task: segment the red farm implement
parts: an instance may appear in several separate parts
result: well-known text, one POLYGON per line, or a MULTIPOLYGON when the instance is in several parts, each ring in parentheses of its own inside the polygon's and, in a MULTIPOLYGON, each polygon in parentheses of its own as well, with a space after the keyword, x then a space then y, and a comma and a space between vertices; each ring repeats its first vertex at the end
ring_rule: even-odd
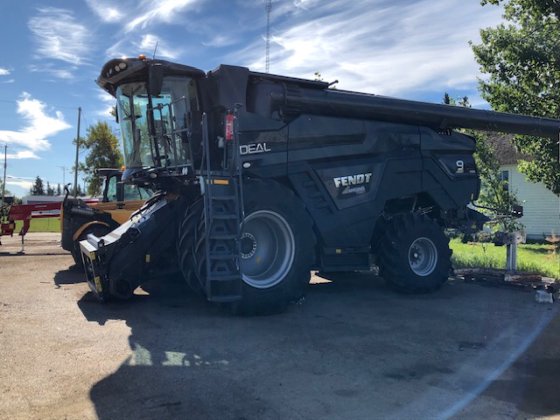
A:
POLYGON ((8 205, 0 208, 0 236, 13 236, 13 234, 16 229, 16 221, 22 221, 23 223, 18 235, 21 236, 22 246, 21 252, 24 252, 24 238, 30 227, 31 219, 44 218, 50 218, 59 217, 62 203, 60 202, 55 202, 51 203, 32 204, 12 205, 8 205))

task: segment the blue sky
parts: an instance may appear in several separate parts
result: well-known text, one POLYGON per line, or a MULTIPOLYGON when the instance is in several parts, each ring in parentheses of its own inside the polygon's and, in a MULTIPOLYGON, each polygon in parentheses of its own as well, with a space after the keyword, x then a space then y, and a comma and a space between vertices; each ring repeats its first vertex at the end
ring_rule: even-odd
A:
MULTIPOLYGON (((112 57, 145 55, 151 56, 158 42, 157 56, 209 70, 222 63, 247 66, 256 71, 264 71, 266 20, 264 1, 228 0, 70 0, 48 1, 21 0, 1 2, 0 9, 3 50, 0 56, 0 147, 8 143, 8 171, 7 188, 19 196, 27 194, 32 179, 37 175, 55 185, 63 182, 63 166, 67 183, 74 179, 70 171, 74 160, 72 141, 77 131, 77 108, 83 107, 81 134, 85 135, 87 127, 101 120, 108 120, 118 132, 108 112, 114 101, 93 83, 103 63, 112 57)), ((487 107, 477 94, 477 79, 480 75, 468 42, 479 40, 479 29, 500 23, 502 11, 497 7, 482 7, 477 0, 272 0, 270 72, 311 79, 318 70, 326 81, 338 79, 340 88, 440 103, 444 91, 456 97, 468 95, 475 107, 487 107)))

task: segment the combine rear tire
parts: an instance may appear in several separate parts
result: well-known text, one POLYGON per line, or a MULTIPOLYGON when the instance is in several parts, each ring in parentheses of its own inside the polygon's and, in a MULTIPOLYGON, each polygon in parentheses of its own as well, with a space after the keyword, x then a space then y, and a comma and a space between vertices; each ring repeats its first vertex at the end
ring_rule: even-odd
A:
POLYGON ((177 241, 177 254, 179 263, 179 267, 182 273, 184 279, 191 290, 198 295, 204 295, 203 287, 197 275, 196 268, 196 262, 194 252, 194 246, 196 242, 198 225, 203 213, 204 204, 204 200, 201 198, 187 208, 184 218, 180 226, 177 241))
MULTIPOLYGON (((312 221, 303 204, 291 191, 277 183, 252 180, 245 185, 245 217, 241 232, 240 269, 242 276, 242 299, 232 304, 232 309, 235 314, 246 315, 261 315, 282 312, 290 302, 298 300, 303 296, 310 279, 310 270, 315 261, 315 237, 312 227, 312 221)), ((199 278, 205 278, 204 241, 203 236, 197 243, 196 252, 199 278)))
POLYGON ((408 214, 395 216, 388 224, 381 245, 379 253, 379 261, 380 275, 392 286, 399 291, 407 293, 426 293, 437 289, 446 282, 451 271, 451 251, 449 247, 449 240, 437 222, 424 215, 408 214))

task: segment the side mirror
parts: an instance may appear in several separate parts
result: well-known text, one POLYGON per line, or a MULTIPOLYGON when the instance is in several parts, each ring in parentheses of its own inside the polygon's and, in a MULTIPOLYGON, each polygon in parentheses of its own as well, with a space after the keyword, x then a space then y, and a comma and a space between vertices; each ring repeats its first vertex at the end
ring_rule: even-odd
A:
POLYGON ((117 202, 123 202, 124 200, 124 183, 122 182, 117 182, 117 186, 116 184, 117 190, 117 202))

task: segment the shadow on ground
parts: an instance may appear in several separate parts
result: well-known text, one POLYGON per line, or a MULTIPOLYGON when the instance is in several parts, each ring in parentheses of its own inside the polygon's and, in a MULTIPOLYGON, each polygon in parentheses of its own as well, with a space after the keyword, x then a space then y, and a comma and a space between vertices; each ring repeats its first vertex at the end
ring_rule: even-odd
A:
POLYGON ((82 268, 74 265, 66 269, 56 272, 53 279, 55 286, 80 283, 85 282, 85 274, 82 268))
MULTIPOLYGON (((351 418, 402 417, 411 403, 423 408, 415 413, 420 417, 430 417, 447 409, 478 385, 479 378, 471 379, 476 366, 493 366, 503 361, 503 354, 518 346, 515 337, 522 337, 541 319, 541 314, 530 315, 522 307, 528 294, 517 291, 494 290, 453 282, 435 294, 419 296, 399 296, 388 290, 381 279, 365 274, 349 274, 330 282, 311 285, 305 302, 293 305, 285 314, 252 318, 233 317, 223 308, 209 304, 180 288, 173 287, 157 296, 137 295, 131 301, 99 304, 88 293, 77 303, 86 319, 104 325, 110 320, 124 320, 131 330, 129 340, 131 355, 116 371, 93 386, 90 395, 99 419, 132 418, 264 419, 351 418), (492 335, 508 337, 506 345, 493 341, 492 335), (525 318, 521 323, 507 318, 517 312, 525 318)), ((546 366, 537 363, 513 369, 515 378, 510 382, 494 381, 487 390, 487 397, 508 402, 532 415, 550 415, 560 413, 560 400, 556 399, 555 387, 541 389, 540 379, 546 366)))

